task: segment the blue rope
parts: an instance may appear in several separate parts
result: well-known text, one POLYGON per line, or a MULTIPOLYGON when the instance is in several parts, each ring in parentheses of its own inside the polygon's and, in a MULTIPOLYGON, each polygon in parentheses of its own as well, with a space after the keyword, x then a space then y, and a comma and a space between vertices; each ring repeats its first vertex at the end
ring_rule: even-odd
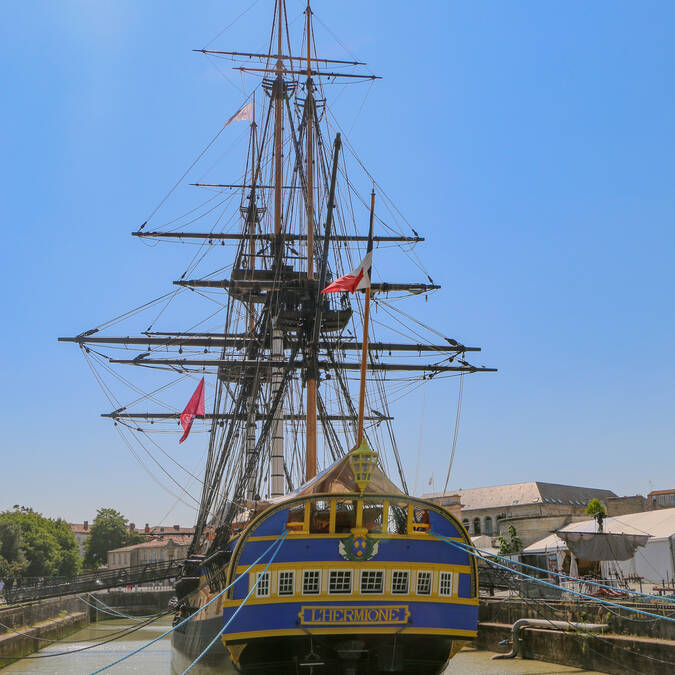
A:
POLYGON ((249 599, 253 592, 257 587, 261 579, 265 574, 278 553, 288 532, 286 531, 279 542, 277 547, 263 571, 257 578, 256 582, 251 588, 242 602, 237 608, 230 618, 207 646, 182 674, 184 675, 191 670, 222 635, 232 622, 249 599))
POLYGON ((192 614, 180 622, 164 633, 124 656, 105 666, 93 671, 88 675, 96 675, 118 664, 143 650, 172 633, 174 631, 188 622, 207 607, 214 602, 232 587, 254 567, 272 548, 278 544, 281 539, 287 535, 288 531, 286 529, 270 545, 244 572, 232 581, 229 585, 216 595, 207 603, 198 609, 192 614))
MULTIPOLYGON (((470 551, 463 545, 431 532, 432 535, 438 539, 456 547, 474 556, 485 560, 493 565, 545 586, 550 587, 559 591, 560 586, 545 581, 522 572, 485 558, 481 554, 470 551)), ((675 623, 675 618, 659 615, 632 607, 630 607, 602 599, 569 589, 565 589, 565 592, 609 606, 644 615, 653 618, 669 621, 675 623)))
MULTIPOLYGON (((479 552, 482 557, 495 558, 506 561, 513 564, 540 572, 542 568, 527 564, 522 562, 509 559, 500 555, 489 553, 481 549, 463 542, 455 542, 466 550, 472 549, 479 552)), ((617 588, 612 586, 559 573, 547 570, 545 570, 547 574, 566 579, 610 590, 617 590, 617 588)), ((625 593, 639 597, 643 597, 663 602, 666 598, 654 595, 641 593, 630 589, 622 589, 625 593)), ((431 533, 438 538, 442 536, 431 533)))

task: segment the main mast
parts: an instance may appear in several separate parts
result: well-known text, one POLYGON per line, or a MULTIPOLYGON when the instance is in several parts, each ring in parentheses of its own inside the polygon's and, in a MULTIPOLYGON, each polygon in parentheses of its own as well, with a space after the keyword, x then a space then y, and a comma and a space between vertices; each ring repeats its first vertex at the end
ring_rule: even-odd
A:
MULTIPOLYGON (((313 198, 314 166, 313 148, 314 116, 313 86, 311 66, 311 46, 312 42, 311 25, 311 8, 308 0, 306 11, 306 97, 305 101, 306 143, 306 184, 307 188, 306 201, 307 245, 307 275, 309 292, 313 290, 312 281, 314 277, 313 261, 314 253, 314 217, 313 198)), ((315 476, 317 471, 317 373, 311 368, 306 383, 306 449, 305 458, 306 470, 305 477, 308 481, 315 476)))
MULTIPOLYGON (((284 19, 284 0, 277 0, 277 50, 276 77, 273 89, 275 112, 274 141, 274 236, 275 246, 273 262, 273 269, 277 278, 283 273, 282 212, 283 161, 283 106, 285 99, 285 82, 283 77, 282 26, 284 19)), ((284 494, 284 467, 283 408, 280 404, 274 413, 271 437, 271 496, 276 497, 284 494)), ((271 358, 274 363, 284 359, 283 333, 277 325, 277 316, 279 308, 279 294, 273 294, 271 312, 272 329, 271 358)), ((275 400, 283 380, 283 368, 275 367, 272 372, 272 400, 275 400)))

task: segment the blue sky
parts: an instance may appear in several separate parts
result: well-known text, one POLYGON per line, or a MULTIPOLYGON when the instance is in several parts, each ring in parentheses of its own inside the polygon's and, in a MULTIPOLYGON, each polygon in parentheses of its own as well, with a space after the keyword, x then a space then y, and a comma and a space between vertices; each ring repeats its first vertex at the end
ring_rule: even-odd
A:
MULTIPOLYGON (((456 461, 450 487, 472 487, 530 479, 602 487, 626 495, 673 486, 675 372, 673 294, 675 112, 672 37, 675 7, 671 2, 358 2, 316 2, 317 36, 323 52, 341 59, 356 53, 383 80, 347 89, 336 108, 353 145, 408 219, 429 240, 417 250, 434 278, 445 286, 417 313, 440 330, 484 349, 478 363, 499 367, 499 374, 467 377, 456 461)), ((114 506, 136 521, 189 522, 191 513, 150 480, 99 413, 109 408, 76 348, 55 342, 58 335, 75 334, 166 291, 189 255, 180 246, 149 248, 130 236, 196 154, 242 101, 241 79, 224 68, 225 78, 192 49, 203 47, 252 3, 248 0, 227 2, 23 2, 5 3, 0 31, 3 88, 0 216, 5 260, 2 409, 4 414, 1 509, 19 503, 74 520, 91 519, 99 506, 114 506)), ((433 474, 437 487, 447 467, 458 382, 433 383, 399 409, 399 438, 411 482, 417 473, 420 489, 433 474), (420 467, 416 466, 421 414, 424 418, 420 467)), ((211 48, 253 50, 265 46, 272 0, 261 0, 212 43, 211 48)), ((200 447, 196 443, 175 452, 190 467, 198 463, 200 447)), ((301 29, 302 2, 287 2, 294 35, 301 29)))

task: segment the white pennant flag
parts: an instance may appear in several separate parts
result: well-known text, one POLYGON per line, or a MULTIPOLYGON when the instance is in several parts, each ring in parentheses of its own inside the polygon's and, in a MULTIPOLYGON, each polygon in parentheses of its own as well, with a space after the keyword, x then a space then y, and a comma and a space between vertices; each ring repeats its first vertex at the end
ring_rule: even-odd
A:
POLYGON ((253 121, 253 102, 251 101, 238 110, 230 119, 226 122, 225 127, 229 125, 231 122, 240 121, 253 121))

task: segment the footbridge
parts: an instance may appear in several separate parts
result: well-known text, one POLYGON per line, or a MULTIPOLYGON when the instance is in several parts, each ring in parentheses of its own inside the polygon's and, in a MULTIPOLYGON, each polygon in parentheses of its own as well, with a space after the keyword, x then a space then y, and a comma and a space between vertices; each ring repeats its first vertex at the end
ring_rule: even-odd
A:
POLYGON ((184 562, 183 558, 167 561, 155 562, 123 568, 104 569, 71 577, 52 577, 11 579, 3 580, 4 587, 0 591, 0 598, 11 604, 96 591, 106 589, 161 581, 178 577, 184 562))

